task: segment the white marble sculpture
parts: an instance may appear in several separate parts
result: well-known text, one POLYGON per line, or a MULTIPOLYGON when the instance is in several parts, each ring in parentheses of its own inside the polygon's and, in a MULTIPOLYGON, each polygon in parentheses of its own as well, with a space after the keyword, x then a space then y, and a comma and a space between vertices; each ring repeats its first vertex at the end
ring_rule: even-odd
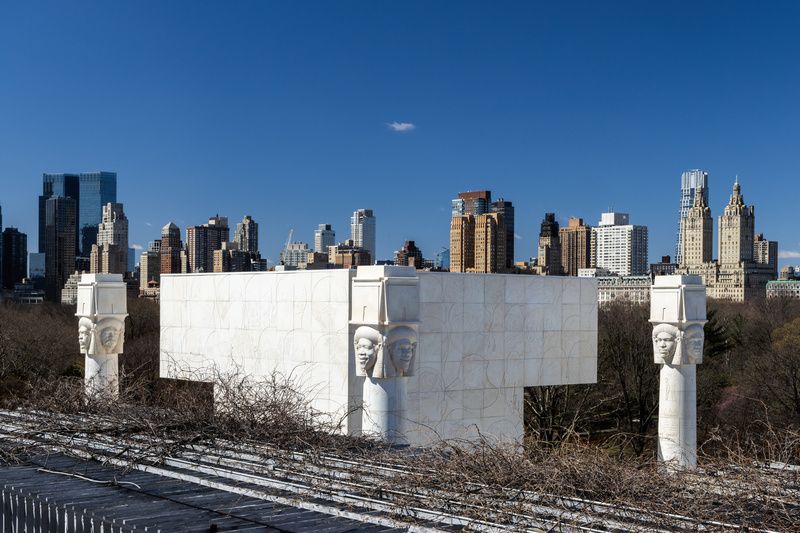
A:
POLYGON ((353 338, 357 375, 365 377, 363 388, 363 409, 362 432, 393 443, 404 442, 399 430, 407 398, 405 377, 413 375, 413 363, 418 341, 419 290, 416 270, 412 267, 394 267, 374 266, 358 268, 356 276, 353 280, 352 323, 356 327, 353 338))
POLYGON ((126 287, 120 274, 83 274, 78 287, 77 316, 79 317, 78 334, 80 352, 85 355, 85 384, 87 397, 117 398, 119 393, 118 374, 118 355, 123 352, 124 338, 124 321, 127 314, 126 287))
POLYGON ((658 433, 658 459, 678 468, 696 468, 696 365, 702 363, 704 337, 703 326, 706 322, 705 289, 699 276, 657 276, 651 290, 651 313, 650 322, 654 324, 652 337, 655 363, 663 365, 660 374, 658 433))

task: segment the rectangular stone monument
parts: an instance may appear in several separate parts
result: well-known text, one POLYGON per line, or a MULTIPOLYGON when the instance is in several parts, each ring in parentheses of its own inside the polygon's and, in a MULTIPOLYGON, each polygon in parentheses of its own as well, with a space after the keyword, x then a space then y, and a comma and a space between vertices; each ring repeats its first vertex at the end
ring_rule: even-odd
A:
POLYGON ((360 324, 383 322, 412 324, 418 335, 412 368, 403 380, 407 397, 400 429, 411 444, 426 444, 441 438, 471 438, 479 432, 507 440, 522 438, 523 387, 597 382, 597 281, 591 278, 449 273, 414 271, 409 277, 394 267, 360 267, 357 279, 355 270, 342 270, 166 275, 161 277, 161 377, 212 381, 219 373, 236 372, 258 377, 278 371, 299 381, 316 409, 345 419, 344 431, 358 435, 362 430, 362 406, 364 379, 357 368, 353 336, 360 324), (387 300, 376 300, 374 287, 385 283, 387 300))

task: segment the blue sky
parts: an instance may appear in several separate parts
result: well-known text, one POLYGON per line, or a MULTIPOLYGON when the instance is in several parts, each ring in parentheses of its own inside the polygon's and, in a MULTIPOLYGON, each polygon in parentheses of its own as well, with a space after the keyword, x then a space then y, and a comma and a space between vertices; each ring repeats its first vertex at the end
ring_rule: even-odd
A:
POLYGON ((418 2, 267 2, 81 2, 4 1, 0 3, 0 186, 4 222, 29 234, 29 249, 36 250, 37 204, 42 172, 117 171, 119 197, 130 219, 130 242, 142 245, 159 237, 159 228, 171 220, 184 228, 219 212, 235 222, 250 213, 260 225, 262 255, 274 260, 291 227, 297 240, 311 241, 316 223, 332 223, 340 241, 348 236, 351 211, 366 206, 377 213, 378 256, 387 257, 407 239, 414 239, 428 257, 448 243, 449 201, 461 190, 488 188, 516 205, 517 260, 532 255, 544 211, 555 211, 561 223, 576 215, 595 225, 603 210, 629 211, 633 222, 650 226, 650 259, 673 253, 681 171, 699 167, 710 171, 712 215, 719 216, 737 173, 747 202, 756 205, 756 230, 779 242, 784 264, 800 264, 800 236, 797 221, 800 126, 800 4, 793 2, 418 2), (396 132, 391 123, 414 124, 396 132))

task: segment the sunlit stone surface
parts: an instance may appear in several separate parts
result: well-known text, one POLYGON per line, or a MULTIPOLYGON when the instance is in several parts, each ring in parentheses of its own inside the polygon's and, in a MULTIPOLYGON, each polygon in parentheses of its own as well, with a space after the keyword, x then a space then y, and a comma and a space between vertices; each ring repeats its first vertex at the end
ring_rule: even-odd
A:
MULTIPOLYGON (((596 382, 597 369, 597 292, 595 279, 516 275, 443 273, 417 271, 418 282, 418 337, 407 377, 401 379, 407 396, 398 429, 411 444, 425 444, 441 438, 471 438, 480 433, 506 440, 518 440, 522 437, 523 387, 596 382)), ((275 371, 292 376, 306 390, 315 408, 345 422, 342 430, 355 434, 368 430, 363 411, 365 370, 356 356, 354 334, 374 307, 369 295, 361 295, 352 270, 163 275, 161 284, 161 377, 213 381, 216 376, 234 372, 263 377, 275 371)), ((399 287, 388 315, 403 323, 414 311, 399 287)))
POLYGON ((117 398, 119 393, 118 374, 118 355, 123 352, 124 338, 124 322, 127 315, 127 302, 126 287, 120 274, 83 274, 79 283, 76 315, 79 319, 78 339, 81 353, 85 354, 85 384, 87 396, 95 397, 117 398))
POLYGON ((703 327, 706 321, 706 300, 705 289, 699 276, 656 276, 651 292, 651 316, 650 321, 653 325, 654 363, 663 365, 660 373, 658 435, 658 459, 680 468, 694 468, 696 464, 696 364, 702 363, 704 338, 703 327))

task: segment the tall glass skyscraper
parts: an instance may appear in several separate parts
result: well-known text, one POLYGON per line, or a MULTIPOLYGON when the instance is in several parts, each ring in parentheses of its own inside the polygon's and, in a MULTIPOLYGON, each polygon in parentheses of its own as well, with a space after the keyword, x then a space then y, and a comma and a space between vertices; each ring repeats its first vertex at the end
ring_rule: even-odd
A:
POLYGON ((681 178, 681 194, 675 256, 675 263, 682 264, 682 254, 681 250, 682 234, 681 226, 683 220, 687 215, 689 210, 694 204, 696 190, 702 186, 703 195, 706 205, 709 205, 708 171, 694 169, 683 172, 681 178))
POLYGON ((75 200, 77 223, 76 243, 75 250, 78 255, 88 257, 91 251, 91 246, 96 243, 98 227, 102 219, 102 206, 110 202, 116 203, 117 175, 113 172, 102 172, 95 172, 75 174, 63 173, 43 173, 43 193, 39 200, 39 253, 45 252, 45 201, 51 197, 66 197, 75 200))
POLYGON ((351 220, 351 238, 354 242, 354 245, 362 248, 369 252, 372 264, 375 264, 376 258, 376 220, 372 209, 359 209, 353 213, 351 220))
POLYGON ((80 235, 80 254, 87 257, 90 253, 92 245, 97 243, 98 227, 102 220, 103 206, 109 203, 117 203, 117 177, 115 172, 92 172, 90 173, 80 173, 79 180, 78 231, 80 235))

